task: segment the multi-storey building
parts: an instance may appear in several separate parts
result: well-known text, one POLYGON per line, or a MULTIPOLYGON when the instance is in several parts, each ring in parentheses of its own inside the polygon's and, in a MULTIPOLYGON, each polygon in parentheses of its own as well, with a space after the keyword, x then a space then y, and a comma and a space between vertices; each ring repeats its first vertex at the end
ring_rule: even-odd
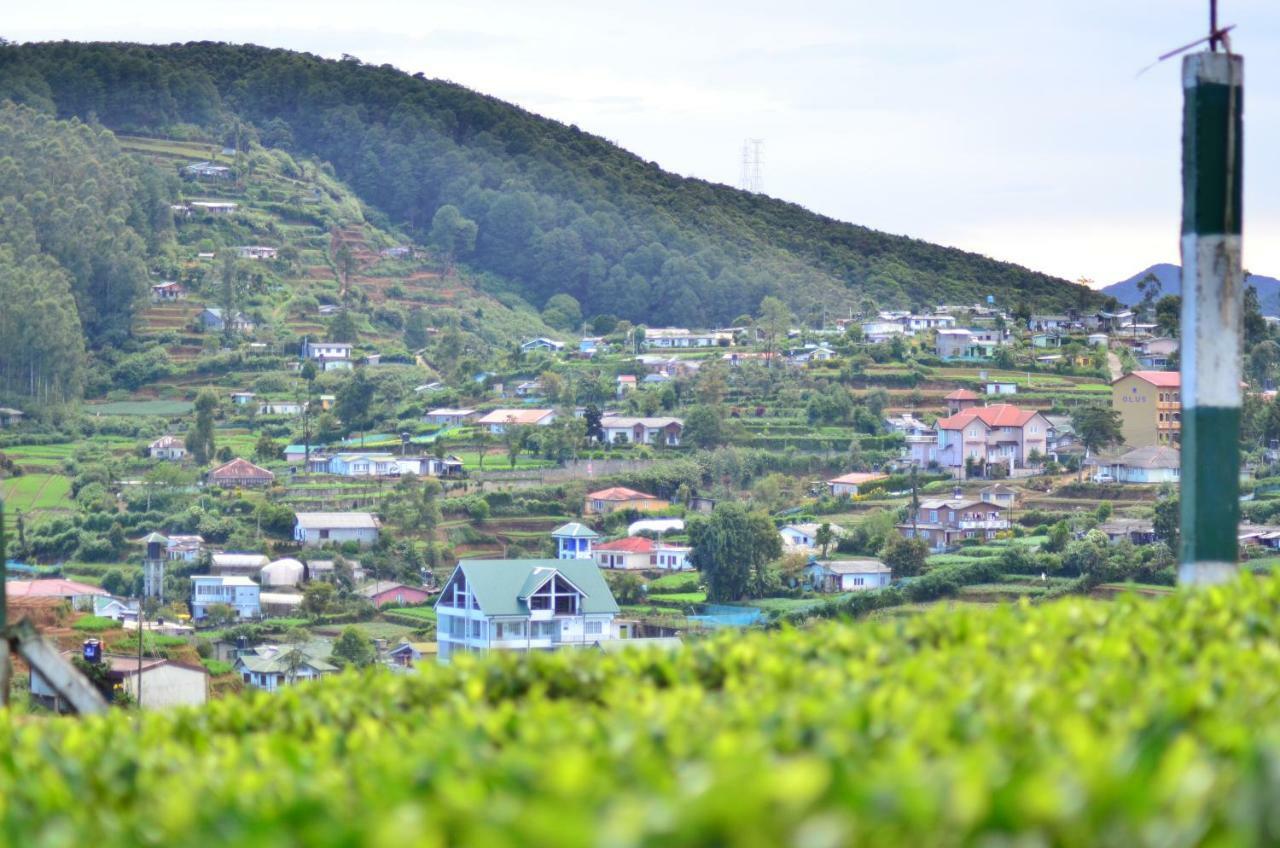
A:
POLYGON ((1025 410, 1009 404, 998 404, 984 407, 972 407, 936 422, 938 437, 936 459, 940 465, 962 477, 969 464, 975 463, 984 467, 994 464, 1005 464, 1011 472, 1028 466, 1033 455, 1046 456, 1049 425, 1043 415, 1034 410, 1025 410))
POLYGON ((460 560, 436 602, 438 659, 446 663, 456 654, 498 650, 529 651, 588 646, 618 638, 614 620, 620 610, 596 563, 586 559, 546 559, 538 560, 460 560))
POLYGON ((1133 447, 1177 445, 1180 441, 1181 415, 1180 388, 1180 373, 1161 371, 1134 371, 1112 382, 1112 408, 1120 414, 1122 436, 1126 445, 1133 447))

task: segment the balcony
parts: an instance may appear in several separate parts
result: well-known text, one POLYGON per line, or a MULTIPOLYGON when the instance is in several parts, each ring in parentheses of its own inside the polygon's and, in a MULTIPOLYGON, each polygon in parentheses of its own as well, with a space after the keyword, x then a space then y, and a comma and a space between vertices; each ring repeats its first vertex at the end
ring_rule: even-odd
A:
POLYGON ((1007 530, 1010 526, 1010 522, 1006 519, 984 519, 982 520, 963 520, 958 522, 957 525, 960 530, 1007 530))

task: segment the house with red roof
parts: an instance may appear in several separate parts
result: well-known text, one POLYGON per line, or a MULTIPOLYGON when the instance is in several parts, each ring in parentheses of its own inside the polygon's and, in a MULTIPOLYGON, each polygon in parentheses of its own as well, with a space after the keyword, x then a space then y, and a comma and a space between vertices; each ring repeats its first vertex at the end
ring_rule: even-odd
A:
POLYGON ((590 514, 605 514, 628 509, 642 511, 650 511, 663 509, 669 506, 669 502, 656 496, 624 487, 612 487, 587 494, 585 500, 585 513, 590 514))
POLYGON ((1122 438, 1129 447, 1176 446, 1180 441, 1181 415, 1180 388, 1180 373, 1176 371, 1134 371, 1119 378, 1112 383, 1112 408, 1120 414, 1122 438))
POLYGON ((827 485, 832 496, 837 497, 844 495, 855 496, 859 495, 862 487, 871 482, 887 479, 887 475, 879 472, 851 472, 828 480, 827 485))
POLYGON ((996 464, 1005 465, 1010 473, 1029 467, 1032 454, 1043 457, 1047 454, 1048 422, 1041 413, 1008 404, 968 408, 947 418, 938 420, 935 425, 938 435, 936 459, 941 466, 962 477, 971 460, 984 468, 996 464))
POLYGON ((68 600, 75 609, 90 607, 94 596, 110 597, 109 593, 100 587, 59 578, 24 581, 8 581, 5 585, 8 598, 58 598, 68 600))
POLYGON ((270 486, 274 480, 273 473, 242 458, 236 458, 209 472, 207 481, 212 485, 225 488, 252 487, 263 487, 270 486))
POLYGON ((593 546, 592 554, 599 568, 631 570, 646 569, 683 570, 690 568, 688 558, 692 548, 667 543, 638 536, 630 536, 593 546))
POLYGON ((948 414, 954 415, 967 409, 978 405, 980 401, 979 395, 971 390, 963 389, 958 389, 946 395, 943 399, 947 406, 948 414))

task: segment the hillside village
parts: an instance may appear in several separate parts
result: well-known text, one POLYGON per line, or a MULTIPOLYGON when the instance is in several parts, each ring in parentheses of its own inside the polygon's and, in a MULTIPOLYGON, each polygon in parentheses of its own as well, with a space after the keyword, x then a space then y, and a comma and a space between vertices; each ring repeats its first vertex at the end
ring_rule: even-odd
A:
MULTIPOLYGON (((10 605, 54 624, 68 653, 88 637, 118 678, 164 681, 151 704, 188 703, 244 687, 271 690, 359 663, 399 670, 469 652, 672 644, 720 629, 836 614, 904 615, 932 604, 982 604, 1136 585, 1157 594, 1172 584, 1179 418, 1176 329, 1151 309, 1041 315, 1020 304, 922 304, 914 310, 871 310, 806 325, 776 298, 727 327, 649 327, 580 312, 570 297, 554 296, 540 313, 494 294, 440 249, 376 228, 324 169, 269 150, 210 149, 160 138, 122 138, 126 151, 176 172, 175 248, 151 270, 148 303, 137 316, 138 350, 117 361, 106 398, 85 403, 83 432, 70 438, 35 409, 4 408, 3 484, 11 539, 10 605), (139 673, 121 658, 141 627, 152 661, 139 673)), ((1280 541, 1261 483, 1241 537, 1262 564, 1280 541)), ((1264 478, 1275 447, 1252 451, 1244 473, 1264 478)), ((38 676, 31 677, 31 699, 56 706, 38 676)))
MULTIPOLYGON (((12 391, 0 397, 0 489, 7 505, 9 607, 44 623, 69 655, 91 650, 127 691, 133 675, 122 658, 142 633, 151 665, 135 675, 172 680, 172 703, 189 703, 247 688, 272 690, 354 665, 400 670, 464 653, 679 644, 725 628, 797 625, 835 615, 908 616, 934 605, 976 606, 1081 593, 1104 598, 1129 587, 1153 596, 1170 591, 1176 549, 1180 411, 1176 298, 1040 313, 1029 300, 994 293, 979 303, 862 304, 803 317, 777 296, 723 326, 648 326, 605 313, 587 314, 570 294, 553 294, 537 309, 492 275, 467 266, 478 227, 455 207, 443 207, 420 242, 359 200, 327 164, 238 137, 224 143, 120 134, 121 155, 164 176, 167 245, 151 256, 128 344, 97 352, 84 403, 57 406, 12 391)), ((1255 311, 1242 478, 1248 493, 1239 537, 1256 569, 1269 568, 1279 543, 1276 410, 1272 324, 1255 311)), ((27 680, 32 701, 58 706, 34 674, 27 680)))

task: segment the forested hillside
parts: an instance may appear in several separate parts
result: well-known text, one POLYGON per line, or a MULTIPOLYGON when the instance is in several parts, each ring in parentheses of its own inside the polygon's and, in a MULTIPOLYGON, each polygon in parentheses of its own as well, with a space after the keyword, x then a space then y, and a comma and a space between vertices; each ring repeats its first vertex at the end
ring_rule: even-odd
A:
POLYGON ((117 342, 129 334, 138 302, 147 289, 145 258, 150 243, 172 236, 173 224, 162 174, 124 155, 110 132, 74 121, 59 121, 28 108, 0 103, 0 305, 0 375, 5 393, 55 402, 79 398, 82 388, 85 345, 117 342))
POLYGON ((755 311, 762 297, 773 292, 786 298, 802 318, 872 300, 881 307, 979 300, 992 293, 1005 305, 1025 300, 1039 309, 1086 307, 1099 295, 1055 278, 969 253, 838 222, 784 202, 670 174, 597 137, 454 85, 350 60, 335 62, 281 50, 207 43, 167 46, 55 43, 0 46, 0 95, 66 117, 92 118, 120 131, 216 139, 239 146, 255 135, 262 144, 328 160, 365 201, 425 240, 481 269, 505 275, 539 308, 556 292, 575 296, 587 315, 605 313, 648 323, 711 324, 755 311), (475 223, 474 245, 453 235, 475 223))

